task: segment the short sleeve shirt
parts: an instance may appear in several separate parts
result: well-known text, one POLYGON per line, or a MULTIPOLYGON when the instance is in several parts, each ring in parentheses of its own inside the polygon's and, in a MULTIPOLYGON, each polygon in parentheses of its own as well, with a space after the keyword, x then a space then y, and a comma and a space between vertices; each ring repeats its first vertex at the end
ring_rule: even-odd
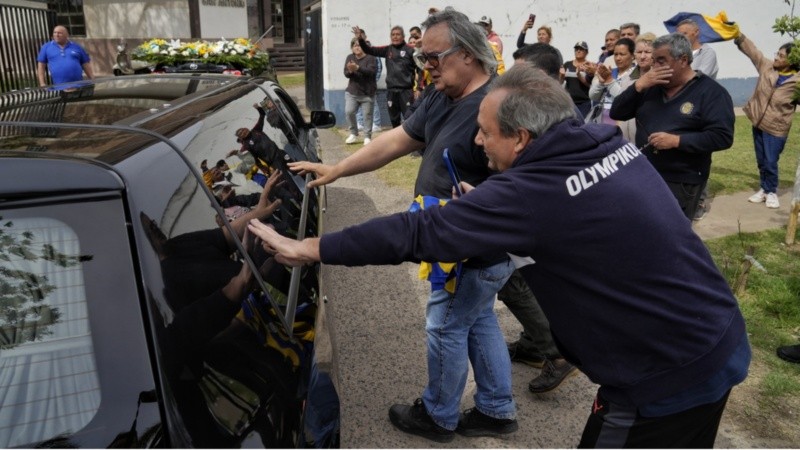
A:
POLYGON ((47 64, 54 84, 76 81, 80 81, 83 76, 83 71, 82 66, 90 61, 90 57, 82 47, 70 41, 69 40, 63 49, 54 41, 50 41, 42 46, 37 58, 37 62, 47 64))
POLYGON ((443 160, 443 150, 448 148, 462 180, 474 186, 482 182, 492 173, 488 167, 488 160, 481 146, 476 145, 474 141, 478 130, 477 117, 479 106, 486 94, 488 87, 487 83, 465 97, 457 100, 453 100, 437 90, 433 90, 424 97, 420 105, 408 119, 401 125, 409 136, 426 144, 415 186, 415 195, 427 195, 447 199, 451 198, 451 190, 452 186, 447 169, 443 160))

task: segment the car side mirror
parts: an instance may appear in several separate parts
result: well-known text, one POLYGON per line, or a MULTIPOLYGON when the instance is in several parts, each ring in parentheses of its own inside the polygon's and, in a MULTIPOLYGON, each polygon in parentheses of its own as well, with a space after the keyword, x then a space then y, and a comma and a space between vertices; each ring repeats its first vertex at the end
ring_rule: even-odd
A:
POLYGON ((318 128, 329 128, 335 126, 336 122, 335 115, 329 111, 322 110, 320 111, 311 111, 310 118, 311 124, 318 128))

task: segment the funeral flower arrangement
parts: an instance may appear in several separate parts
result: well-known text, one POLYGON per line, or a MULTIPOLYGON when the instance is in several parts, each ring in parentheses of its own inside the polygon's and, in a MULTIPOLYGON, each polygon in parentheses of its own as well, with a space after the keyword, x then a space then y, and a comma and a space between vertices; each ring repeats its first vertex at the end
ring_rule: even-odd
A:
POLYGON ((158 64, 173 65, 191 61, 199 61, 217 64, 229 64, 239 68, 248 68, 258 73, 266 69, 269 62, 269 55, 254 45, 249 39, 241 38, 228 40, 224 39, 215 42, 197 41, 184 43, 178 40, 152 39, 143 43, 132 52, 132 58, 158 64))

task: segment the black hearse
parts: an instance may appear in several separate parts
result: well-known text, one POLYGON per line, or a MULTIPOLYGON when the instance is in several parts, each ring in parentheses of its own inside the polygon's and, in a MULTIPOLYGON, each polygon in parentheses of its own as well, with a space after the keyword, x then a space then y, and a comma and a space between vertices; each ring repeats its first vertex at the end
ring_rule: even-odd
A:
MULTIPOLYGON (((338 445, 338 404, 331 370, 334 353, 323 324, 325 318, 318 266, 293 269, 277 264, 254 243, 235 238, 230 249, 220 248, 221 226, 237 236, 202 172, 237 146, 235 130, 253 127, 259 116, 254 103, 273 107, 263 129, 279 150, 279 166, 294 160, 319 160, 319 142, 315 127, 333 126, 335 120, 329 112, 312 112, 309 124, 285 90, 269 79, 243 77, 175 74, 120 77, 0 94, 0 447, 322 447, 338 445), (250 270, 257 281, 234 307, 220 308, 218 295, 224 284, 250 270)), ((283 204, 268 220, 283 232, 298 237, 319 235, 324 193, 307 187, 305 178, 284 172, 284 183, 272 192, 283 204)), ((225 177, 242 194, 261 192, 262 187, 235 170, 237 161, 228 157, 235 178, 225 177)))

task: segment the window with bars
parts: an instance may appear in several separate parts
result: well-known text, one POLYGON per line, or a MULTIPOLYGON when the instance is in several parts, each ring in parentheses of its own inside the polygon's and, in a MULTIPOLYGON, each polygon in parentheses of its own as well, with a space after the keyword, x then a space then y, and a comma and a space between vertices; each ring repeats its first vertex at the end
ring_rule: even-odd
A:
POLYGON ((71 36, 85 37, 86 33, 85 18, 83 8, 83 0, 47 0, 48 10, 56 11, 56 24, 65 26, 71 36))

